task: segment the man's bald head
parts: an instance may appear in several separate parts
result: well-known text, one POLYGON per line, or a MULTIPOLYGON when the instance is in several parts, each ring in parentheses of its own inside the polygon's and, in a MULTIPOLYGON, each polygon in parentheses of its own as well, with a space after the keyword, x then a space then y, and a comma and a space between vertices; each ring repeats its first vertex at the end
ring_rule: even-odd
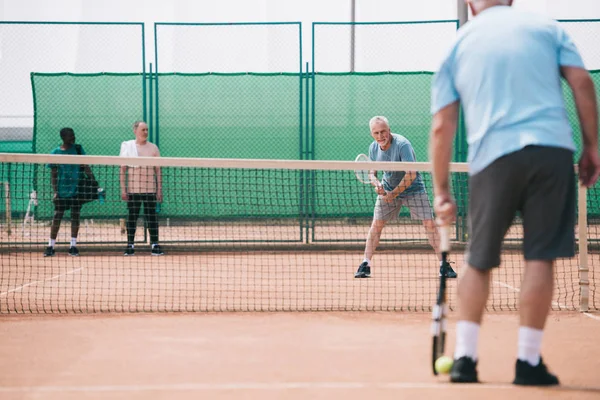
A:
POLYGON ((496 6, 511 6, 514 0, 465 0, 469 5, 471 9, 473 15, 475 16, 484 10, 491 7, 496 6))

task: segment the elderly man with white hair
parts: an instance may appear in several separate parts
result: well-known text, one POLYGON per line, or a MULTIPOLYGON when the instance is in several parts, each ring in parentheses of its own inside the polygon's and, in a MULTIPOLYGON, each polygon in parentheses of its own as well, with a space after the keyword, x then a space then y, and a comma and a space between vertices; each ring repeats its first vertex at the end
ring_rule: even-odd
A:
POLYGON ((520 323, 514 385, 558 385, 559 379, 548 371, 540 355, 543 331, 552 300, 554 277, 553 268, 556 258, 574 257, 575 245, 574 237, 576 180, 573 168, 575 145, 564 102, 561 81, 561 75, 572 89, 580 122, 583 147, 579 164, 579 179, 584 186, 593 186, 600 173, 597 103, 594 85, 572 40, 558 23, 544 17, 511 9, 512 0, 469 0, 469 5, 475 18, 460 29, 454 44, 445 57, 434 79, 432 89, 432 107, 433 119, 430 144, 435 195, 434 206, 439 224, 449 224, 454 220, 456 207, 450 193, 448 171, 460 103, 464 109, 467 131, 469 171, 469 242, 458 288, 458 315, 454 361, 450 376, 452 382, 477 382, 478 340, 481 321, 489 293, 491 269, 499 267, 502 241, 516 214, 523 217, 525 270, 520 290, 520 323))
MULTIPOLYGON (((457 275, 448 262, 442 262, 438 247, 439 240, 430 202, 420 173, 413 171, 384 171, 380 181, 377 175, 377 171, 370 171, 369 176, 371 184, 378 195, 374 209, 373 220, 366 241, 363 261, 359 266, 355 274, 355 278, 369 278, 371 274, 371 261, 380 239, 384 227, 387 222, 396 219, 404 205, 409 208, 412 220, 421 220, 427 234, 429 242, 440 261, 440 273, 449 278, 456 278, 457 275)), ((369 157, 371 161, 398 162, 415 162, 416 158, 414 150, 409 140, 403 136, 391 132, 388 119, 382 116, 375 116, 368 122, 373 140, 369 149, 369 157)))

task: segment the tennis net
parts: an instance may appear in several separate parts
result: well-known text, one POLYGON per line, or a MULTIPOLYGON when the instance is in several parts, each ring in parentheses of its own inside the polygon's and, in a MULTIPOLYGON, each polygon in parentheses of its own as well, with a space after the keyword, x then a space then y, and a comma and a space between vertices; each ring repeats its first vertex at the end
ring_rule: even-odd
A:
MULTIPOLYGON (((440 265, 431 243, 435 243, 421 220, 411 217, 411 212, 426 212, 432 197, 430 163, 386 163, 318 161, 71 156, 0 154, 0 189, 3 193, 0 241, 0 313, 170 312, 175 311, 429 311, 434 303, 440 265), (354 171, 369 169, 385 171, 419 171, 427 196, 400 211, 399 218, 386 224, 372 260, 371 279, 354 279, 354 273, 361 264, 377 198, 372 186, 358 182, 354 171), (79 183, 70 181, 85 175, 79 166, 88 164, 99 186, 93 186, 93 200, 81 205, 77 243, 80 256, 70 256, 74 204, 64 203, 65 191, 79 183), (161 174, 163 201, 122 195, 122 179, 130 192, 154 192, 158 169, 161 174), (54 247, 54 255, 46 254, 53 220, 59 203, 66 209, 54 247), (131 208, 140 208, 132 256, 125 256, 132 229, 131 208), (165 255, 154 257, 150 243, 157 242, 165 255), (149 186, 135 189, 131 180, 140 178, 149 186), (54 199, 53 169, 60 200, 54 199)), ((594 274, 598 269, 598 204, 594 190, 579 189, 578 253, 576 258, 557 261, 553 309, 600 309, 594 274)), ((505 241, 502 267, 494 272, 488 310, 517 310, 523 263, 520 251, 522 228, 517 218, 505 241)), ((465 164, 453 164, 451 178, 459 214, 452 232, 452 266, 460 274, 467 235, 468 182, 465 164)), ((449 305, 455 306, 456 280, 449 280, 449 305)))

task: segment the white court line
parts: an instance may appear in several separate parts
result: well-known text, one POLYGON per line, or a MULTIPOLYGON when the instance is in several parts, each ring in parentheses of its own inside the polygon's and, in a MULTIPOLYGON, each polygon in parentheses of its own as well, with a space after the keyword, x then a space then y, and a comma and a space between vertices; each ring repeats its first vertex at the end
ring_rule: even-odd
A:
MULTIPOLYGON (((514 291, 518 293, 521 291, 517 288, 503 282, 494 280, 493 283, 498 285, 509 289, 514 291)), ((597 316, 586 312, 582 312, 583 315, 592 319, 599 320, 600 322, 600 317, 597 316)), ((552 304, 561 308, 567 308, 567 306, 563 304, 553 301, 552 304)))
POLYGON ((341 390, 352 389, 430 389, 453 388, 462 390, 467 389, 506 389, 510 390, 517 388, 513 385, 507 384, 493 384, 459 385, 448 383, 393 382, 389 383, 365 382, 275 382, 271 383, 251 382, 241 382, 237 383, 194 383, 172 384, 136 385, 107 385, 85 386, 26 386, 0 387, 0 393, 33 392, 117 392, 170 391, 205 391, 228 390, 263 390, 320 389, 341 390))
POLYGON ((592 319, 594 319, 600 321, 600 316, 594 315, 590 313, 586 312, 585 312, 582 314, 592 319))
POLYGON ((498 281, 494 280, 493 283, 498 285, 512 290, 518 293, 520 293, 520 289, 517 288, 512 286, 512 285, 507 284, 501 281, 498 281))
POLYGON ((47 279, 30 282, 26 284, 17 287, 9 290, 0 294, 0 297, 6 296, 10 293, 19 291, 29 286, 31 286, 40 283, 44 283, 44 282, 53 280, 79 271, 83 269, 85 267, 81 267, 76 269, 75 269, 62 274, 57 275, 47 279))

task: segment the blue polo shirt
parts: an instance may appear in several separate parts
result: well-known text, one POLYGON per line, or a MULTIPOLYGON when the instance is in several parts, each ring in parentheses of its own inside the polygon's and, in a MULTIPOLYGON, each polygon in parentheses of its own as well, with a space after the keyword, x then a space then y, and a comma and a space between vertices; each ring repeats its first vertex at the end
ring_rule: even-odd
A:
POLYGON ((519 11, 507 6, 494 6, 485 10, 459 30, 455 42, 443 61, 433 80, 431 110, 433 114, 459 99, 464 110, 467 131, 469 174, 476 174, 500 157, 530 145, 535 145, 564 148, 574 151, 575 146, 564 103, 559 67, 566 66, 584 68, 583 61, 572 40, 558 23, 545 17, 531 13, 519 11))
MULTIPOLYGON (((371 161, 382 162, 388 161, 395 162, 416 162, 416 158, 414 150, 409 140, 402 135, 391 133, 392 139, 389 148, 385 151, 381 149, 376 141, 373 141, 369 149, 369 157, 371 161)), ((399 185, 405 175, 406 171, 383 171, 382 184, 387 193, 393 190, 399 185)), ((417 171, 417 175, 409 187, 402 192, 398 197, 401 198, 419 193, 425 192, 425 187, 420 173, 417 171)))

